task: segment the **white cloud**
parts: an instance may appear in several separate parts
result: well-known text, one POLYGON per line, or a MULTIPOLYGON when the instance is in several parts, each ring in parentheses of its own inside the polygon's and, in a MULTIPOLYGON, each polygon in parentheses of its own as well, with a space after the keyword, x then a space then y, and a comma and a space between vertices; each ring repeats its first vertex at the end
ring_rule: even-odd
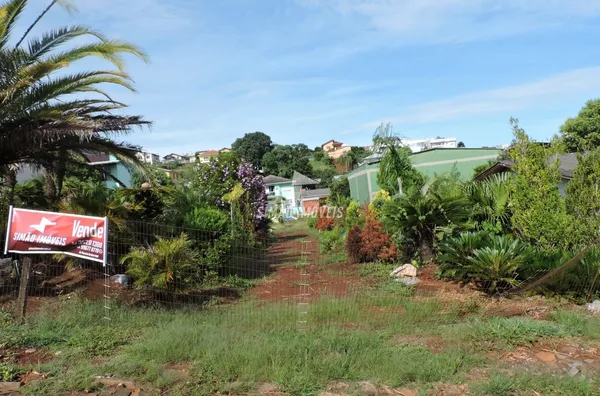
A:
POLYGON ((396 37, 408 42, 436 42, 473 41, 511 35, 573 23, 577 21, 599 16, 600 10, 600 2, 588 0, 295 0, 300 4, 310 7, 323 8, 332 11, 344 18, 357 18, 362 27, 365 20, 372 28, 392 34, 396 37))
POLYGON ((350 133, 374 129, 383 121, 389 121, 395 125, 410 124, 427 124, 475 116, 506 113, 508 117, 513 112, 530 108, 543 107, 556 103, 560 103, 570 98, 581 95, 593 95, 600 90, 600 66, 570 71, 555 75, 535 82, 496 89, 476 92, 457 96, 452 98, 424 103, 405 108, 401 113, 379 120, 366 123, 345 132, 350 133))

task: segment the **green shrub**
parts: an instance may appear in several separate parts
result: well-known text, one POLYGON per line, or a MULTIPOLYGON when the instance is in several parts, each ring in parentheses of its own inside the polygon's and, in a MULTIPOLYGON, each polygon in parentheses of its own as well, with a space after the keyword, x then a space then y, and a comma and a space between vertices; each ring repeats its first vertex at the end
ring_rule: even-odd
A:
POLYGON ((344 245, 344 240, 342 234, 342 229, 336 228, 332 230, 326 230, 322 231, 319 235, 319 241, 320 249, 321 253, 325 253, 340 250, 344 245))
POLYGON ((473 256, 469 258, 468 270, 471 277, 479 288, 484 291, 491 294, 504 292, 519 285, 518 275, 520 270, 522 269, 531 255, 531 250, 529 245, 506 236, 496 236, 491 238, 491 242, 490 246, 477 249, 473 252, 473 256))
POLYGON ((345 219, 346 225, 346 229, 349 230, 355 226, 361 226, 361 223, 364 223, 364 221, 361 221, 360 207, 356 201, 352 201, 348 206, 345 219))
POLYGON ((481 231, 476 233, 461 233, 458 237, 447 240, 441 245, 439 259, 441 276, 451 278, 465 282, 473 281, 481 290, 491 294, 504 292, 520 284, 518 275, 526 268, 526 264, 531 262, 533 256, 530 245, 506 235, 502 236, 494 236, 481 231))
MULTIPOLYGON (((537 291, 546 295, 559 295, 573 300, 578 303, 583 303, 587 301, 589 295, 592 299, 600 297, 600 278, 595 279, 600 269, 600 248, 594 248, 584 255, 581 261, 559 272, 541 284, 537 291)), ((548 253, 538 253, 533 260, 532 265, 527 267, 527 271, 522 274, 522 279, 536 279, 557 268, 563 265, 573 258, 576 254, 560 251, 548 253)))
POLYGON ((230 219, 229 215, 219 210, 207 207, 197 207, 191 212, 186 214, 184 218, 184 227, 196 230, 220 233, 226 233, 229 229, 230 223, 230 219))
POLYGON ((136 287, 150 287, 162 290, 185 290, 196 284, 199 280, 197 271, 199 258, 198 253, 194 250, 193 245, 186 234, 182 234, 178 237, 170 239, 159 238, 152 246, 145 248, 134 248, 121 259, 121 264, 127 265, 127 271, 135 280, 136 287))
POLYGON ((489 235, 485 232, 463 232, 456 237, 447 239, 439 245, 439 254, 437 258, 439 265, 439 275, 444 278, 449 278, 461 281, 469 280, 469 257, 473 257, 473 252, 489 243, 489 235))
POLYGON ((316 216, 312 216, 307 219, 307 224, 309 228, 314 229, 318 220, 316 216))

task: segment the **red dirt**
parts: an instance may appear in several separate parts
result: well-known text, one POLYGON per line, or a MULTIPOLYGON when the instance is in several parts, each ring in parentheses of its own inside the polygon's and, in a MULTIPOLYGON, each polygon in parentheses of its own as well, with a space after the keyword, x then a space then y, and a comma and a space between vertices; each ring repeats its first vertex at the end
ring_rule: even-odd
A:
POLYGON ((18 349, 12 348, 13 349, 0 350, 0 360, 8 361, 16 364, 20 366, 26 366, 40 364, 48 362, 55 358, 49 350, 32 348, 31 349, 23 348, 18 349))
POLYGON ((343 297, 353 292, 363 281, 357 273, 357 266, 347 265, 333 265, 325 267, 318 266, 320 259, 318 251, 318 242, 309 234, 302 232, 280 234, 278 243, 269 249, 268 254, 273 258, 273 262, 280 264, 274 266, 275 273, 263 283, 254 288, 250 293, 262 301, 310 301, 324 296, 343 297), (306 264, 302 266, 301 261, 303 248, 306 264))

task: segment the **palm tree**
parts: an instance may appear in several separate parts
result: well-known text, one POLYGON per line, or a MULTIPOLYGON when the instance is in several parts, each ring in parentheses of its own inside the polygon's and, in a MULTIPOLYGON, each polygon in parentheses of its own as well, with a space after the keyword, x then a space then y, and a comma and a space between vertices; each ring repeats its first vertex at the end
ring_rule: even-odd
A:
POLYGON ((9 169, 20 163, 30 163, 46 169, 48 173, 49 195, 58 196, 61 190, 67 163, 80 161, 83 152, 103 152, 112 154, 127 162, 139 164, 134 154, 134 147, 114 142, 111 137, 131 133, 134 126, 150 125, 139 116, 115 115, 114 111, 125 109, 126 105, 112 99, 101 87, 106 84, 120 86, 135 92, 130 76, 124 70, 123 55, 129 54, 146 61, 146 55, 136 47, 128 43, 108 39, 103 35, 84 26, 74 25, 51 30, 39 37, 29 37, 32 30, 43 18, 51 8, 57 5, 70 6, 66 0, 52 0, 44 10, 25 30, 15 44, 11 44, 17 21, 28 4, 28 0, 7 0, 0 8, 0 176, 10 175, 9 169), (77 61, 93 57, 104 59, 113 65, 115 69, 71 72, 69 67, 77 61), (92 38, 90 43, 68 45, 75 40, 79 43, 82 38, 92 38))
POLYGON ((400 192, 400 185, 402 185, 402 190, 405 191, 413 187, 420 188, 423 183, 423 178, 421 174, 414 169, 408 157, 410 153, 410 149, 406 147, 399 147, 400 138, 393 134, 391 123, 382 124, 377 129, 373 137, 374 147, 374 152, 379 153, 383 155, 379 165, 379 171, 377 175, 377 181, 379 186, 393 195, 400 192))
POLYGON ((464 228, 468 221, 470 210, 468 201, 462 194, 451 192, 442 193, 431 188, 429 184, 421 189, 402 196, 395 200, 385 202, 383 209, 383 222, 387 230, 403 239, 408 247, 418 252, 423 263, 427 262, 433 257, 434 243, 437 231, 441 229, 449 229, 453 227, 459 229, 464 228))
POLYGON ((510 231, 511 226, 510 222, 511 218, 511 214, 509 204, 509 193, 507 183, 511 173, 504 173, 493 175, 488 179, 481 181, 472 181, 465 185, 465 192, 472 204, 473 212, 472 217, 481 229, 487 224, 495 228, 498 233, 510 231))

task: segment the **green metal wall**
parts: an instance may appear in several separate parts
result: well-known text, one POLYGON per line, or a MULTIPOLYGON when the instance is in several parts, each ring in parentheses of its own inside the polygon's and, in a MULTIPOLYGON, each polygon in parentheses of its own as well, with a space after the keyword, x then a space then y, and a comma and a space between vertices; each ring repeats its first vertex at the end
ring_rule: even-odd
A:
MULTIPOLYGON (((428 177, 439 175, 450 172, 454 168, 459 172, 461 180, 470 180, 473 176, 473 171, 476 167, 494 160, 504 151, 500 149, 475 149, 461 148, 459 149, 434 149, 412 154, 409 158, 415 168, 428 177)), ((351 197, 361 204, 370 201, 373 194, 380 190, 377 181, 378 163, 373 164, 364 164, 352 171, 346 174, 350 184, 351 197)))

